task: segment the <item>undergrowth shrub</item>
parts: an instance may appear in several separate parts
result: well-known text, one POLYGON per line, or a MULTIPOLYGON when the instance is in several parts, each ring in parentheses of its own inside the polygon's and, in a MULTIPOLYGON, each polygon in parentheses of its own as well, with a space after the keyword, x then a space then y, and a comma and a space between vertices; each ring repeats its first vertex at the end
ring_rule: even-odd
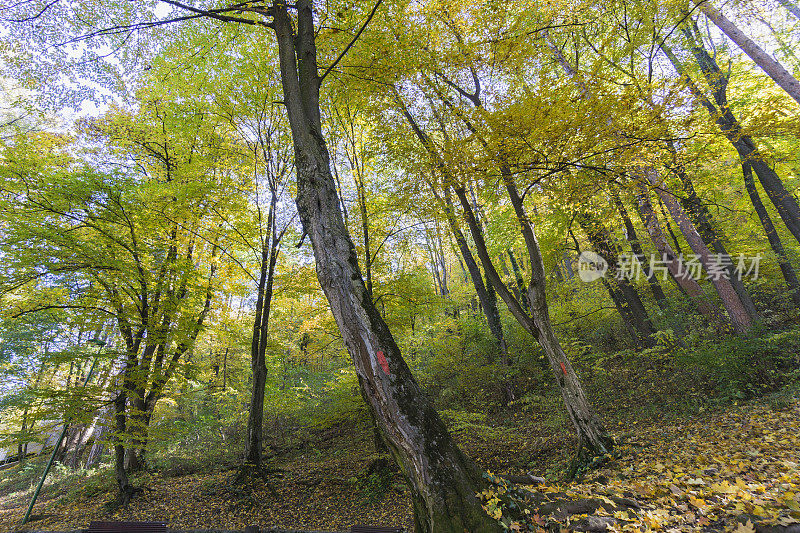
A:
POLYGON ((800 329, 794 328, 782 332, 757 334, 741 337, 725 337, 706 341, 695 347, 679 350, 676 354, 676 360, 680 364, 698 371, 712 385, 722 400, 748 399, 759 396, 795 381, 800 377, 800 329))

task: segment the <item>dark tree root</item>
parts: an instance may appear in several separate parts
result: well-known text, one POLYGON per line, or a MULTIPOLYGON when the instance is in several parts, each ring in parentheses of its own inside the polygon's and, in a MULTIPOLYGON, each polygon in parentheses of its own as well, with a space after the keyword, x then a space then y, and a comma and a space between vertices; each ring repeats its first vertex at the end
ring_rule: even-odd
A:
POLYGON ((128 484, 120 488, 115 499, 107 502, 106 507, 108 511, 115 511, 123 507, 127 507, 136 495, 147 490, 152 490, 145 487, 137 487, 128 484))
MULTIPOLYGON (((501 503, 496 506, 502 510, 504 523, 510 523, 515 520, 528 525, 531 529, 558 532, 568 523, 570 531, 599 532, 624 526, 627 521, 609 515, 617 511, 628 511, 635 514, 642 506, 635 500, 605 493, 597 498, 580 498, 565 493, 539 492, 511 484, 505 478, 493 475, 484 475, 489 482, 495 486, 490 497, 497 497, 501 503), (575 520, 577 514, 580 518, 575 520)), ((527 481, 532 476, 522 476, 526 478, 525 484, 530 485, 527 481)))
POLYGON ((608 453, 599 454, 594 450, 586 446, 583 438, 581 438, 578 448, 574 456, 569 465, 565 476, 567 481, 578 481, 589 471, 599 468, 608 462, 613 456, 608 453))

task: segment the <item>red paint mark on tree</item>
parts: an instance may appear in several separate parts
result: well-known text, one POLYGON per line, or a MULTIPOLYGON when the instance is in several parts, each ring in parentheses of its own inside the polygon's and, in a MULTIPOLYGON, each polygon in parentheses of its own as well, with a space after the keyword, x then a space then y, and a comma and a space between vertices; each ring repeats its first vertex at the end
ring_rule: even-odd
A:
POLYGON ((377 359, 384 372, 386 375, 390 375, 390 372, 388 362, 385 357, 384 353, 382 351, 378 351, 376 355, 377 355, 377 359))
POLYGON ((565 377, 567 375, 567 371, 564 363, 562 362, 560 362, 561 369, 565 377))

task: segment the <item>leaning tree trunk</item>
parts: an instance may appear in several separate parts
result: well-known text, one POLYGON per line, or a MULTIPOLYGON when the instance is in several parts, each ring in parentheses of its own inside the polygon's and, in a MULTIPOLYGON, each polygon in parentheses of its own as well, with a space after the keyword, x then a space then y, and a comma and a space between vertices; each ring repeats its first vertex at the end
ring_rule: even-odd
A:
MULTIPOLYGON (((699 257, 702 266, 709 272, 716 268, 709 249, 677 200, 669 191, 665 190, 661 182, 652 173, 648 173, 647 178, 667 208, 695 254, 699 257)), ((749 331, 752 326, 751 318, 729 280, 724 276, 712 275, 711 281, 722 301, 725 308, 729 315, 735 332, 740 335, 749 331)))
POLYGON ((770 55, 763 50, 733 23, 721 13, 707 0, 693 0, 703 13, 727 36, 743 51, 778 85, 800 104, 800 82, 777 61, 770 55))
POLYGON ((319 103, 320 78, 317 69, 314 20, 311 0, 297 0, 297 23, 295 32, 286 2, 275 2, 273 25, 277 37, 281 79, 292 135, 297 173, 297 207, 304 230, 309 235, 315 255, 317 275, 359 376, 362 389, 392 455, 410 483, 413 499, 416 530, 420 533, 500 532, 500 526, 486 514, 476 496, 482 485, 479 471, 458 449, 444 424, 420 388, 407 366, 393 337, 369 295, 359 268, 355 247, 344 223, 322 131, 319 103))
POLYGON ((662 260, 671 276, 684 293, 690 298, 700 313, 712 324, 719 325, 725 321, 715 305, 708 297, 697 281, 686 275, 680 262, 678 254, 672 249, 663 233, 656 214, 649 197, 649 190, 643 183, 639 183, 636 197, 638 204, 638 211, 654 245, 661 255, 662 260))
POLYGON ((770 245, 778 259, 779 265, 785 280, 790 289, 792 301, 796 307, 800 308, 800 284, 795 271, 789 261, 779 235, 766 209, 761 200, 754 181, 751 168, 747 162, 742 165, 745 187, 768 239, 770 245))
POLYGON ((554 332, 549 314, 546 293, 546 277, 543 259, 533 226, 526 213, 523 202, 509 169, 503 165, 501 173, 525 241, 530 260, 531 273, 528 289, 528 300, 534 324, 539 333, 537 339, 547 356, 562 394, 563 399, 573 425, 577 428, 580 440, 579 450, 573 465, 577 466, 585 459, 580 455, 584 449, 586 458, 609 453, 615 444, 608 434, 601 420, 587 400, 581 383, 554 332))
MULTIPOLYGON (((534 318, 529 314, 528 307, 534 298, 543 297, 546 280, 540 251, 531 225, 526 216, 510 171, 504 165, 501 171, 519 220, 532 265, 531 285, 538 284, 538 288, 529 287, 525 299, 518 300, 503 282, 494 265, 487 248, 482 229, 464 188, 452 174, 427 133, 422 130, 396 92, 396 98, 409 125, 447 182, 456 184, 455 191, 461 205, 479 257, 487 277, 518 323, 536 339, 547 337, 541 345, 559 384, 566 408, 577 431, 583 449, 589 454, 605 453, 613 448, 613 441, 608 435, 601 421, 587 401, 580 382, 554 335, 548 314, 534 318), (540 327, 550 330, 550 334, 541 332, 540 327)), ((543 312, 539 307, 531 311, 543 312)), ((467 121, 467 126, 473 131, 471 124, 467 121)), ((576 459, 581 459, 580 450, 576 459)), ((544 310, 548 310, 545 301, 544 310)))
POLYGON ((714 58, 707 52, 702 43, 696 40, 688 27, 684 27, 683 32, 691 44, 692 53, 705 78, 712 89, 716 105, 708 99, 685 71, 681 63, 669 47, 662 43, 661 48, 678 73, 684 76, 687 86, 695 97, 707 110, 725 136, 736 150, 742 162, 749 163, 784 223, 796 240, 800 243, 800 207, 792 194, 788 191, 780 178, 767 161, 750 136, 745 134, 737 118, 733 113, 727 101, 727 91, 728 77, 719 67, 714 58))

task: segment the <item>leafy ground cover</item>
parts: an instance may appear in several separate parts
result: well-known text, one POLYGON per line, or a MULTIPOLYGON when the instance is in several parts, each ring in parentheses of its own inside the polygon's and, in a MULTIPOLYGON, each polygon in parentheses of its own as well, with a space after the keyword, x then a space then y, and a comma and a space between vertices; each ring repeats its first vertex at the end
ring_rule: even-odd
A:
MULTIPOLYGON (((662 418, 619 420, 615 434, 620 444, 618 455, 572 484, 557 479, 556 468, 565 461, 571 440, 553 436, 553 428, 541 422, 520 425, 518 431, 476 431, 469 420, 449 421, 464 448, 482 467, 498 474, 517 473, 526 464, 534 475, 545 475, 546 483, 528 487, 512 487, 493 473, 494 485, 482 495, 487 511, 513 531, 536 531, 586 529, 608 526, 619 531, 733 531, 743 533, 800 523, 800 402, 791 395, 678 417, 666 424, 662 418)), ((411 526, 411 505, 408 488, 395 470, 367 475, 367 466, 376 459, 369 431, 359 429, 317 447, 311 446, 278 458, 269 477, 273 492, 259 480, 236 486, 234 470, 170 477, 155 472, 137 480, 148 489, 127 508, 109 512, 104 503, 112 498, 113 481, 107 471, 56 476, 37 506, 31 528, 56 530, 84 527, 92 519, 163 519, 176 528, 240 528, 252 524, 314 529, 347 529, 355 523, 411 526)), ((13 470, 0 471, 0 531, 12 531, 24 510, 37 467, 31 466, 25 481, 13 470)))

